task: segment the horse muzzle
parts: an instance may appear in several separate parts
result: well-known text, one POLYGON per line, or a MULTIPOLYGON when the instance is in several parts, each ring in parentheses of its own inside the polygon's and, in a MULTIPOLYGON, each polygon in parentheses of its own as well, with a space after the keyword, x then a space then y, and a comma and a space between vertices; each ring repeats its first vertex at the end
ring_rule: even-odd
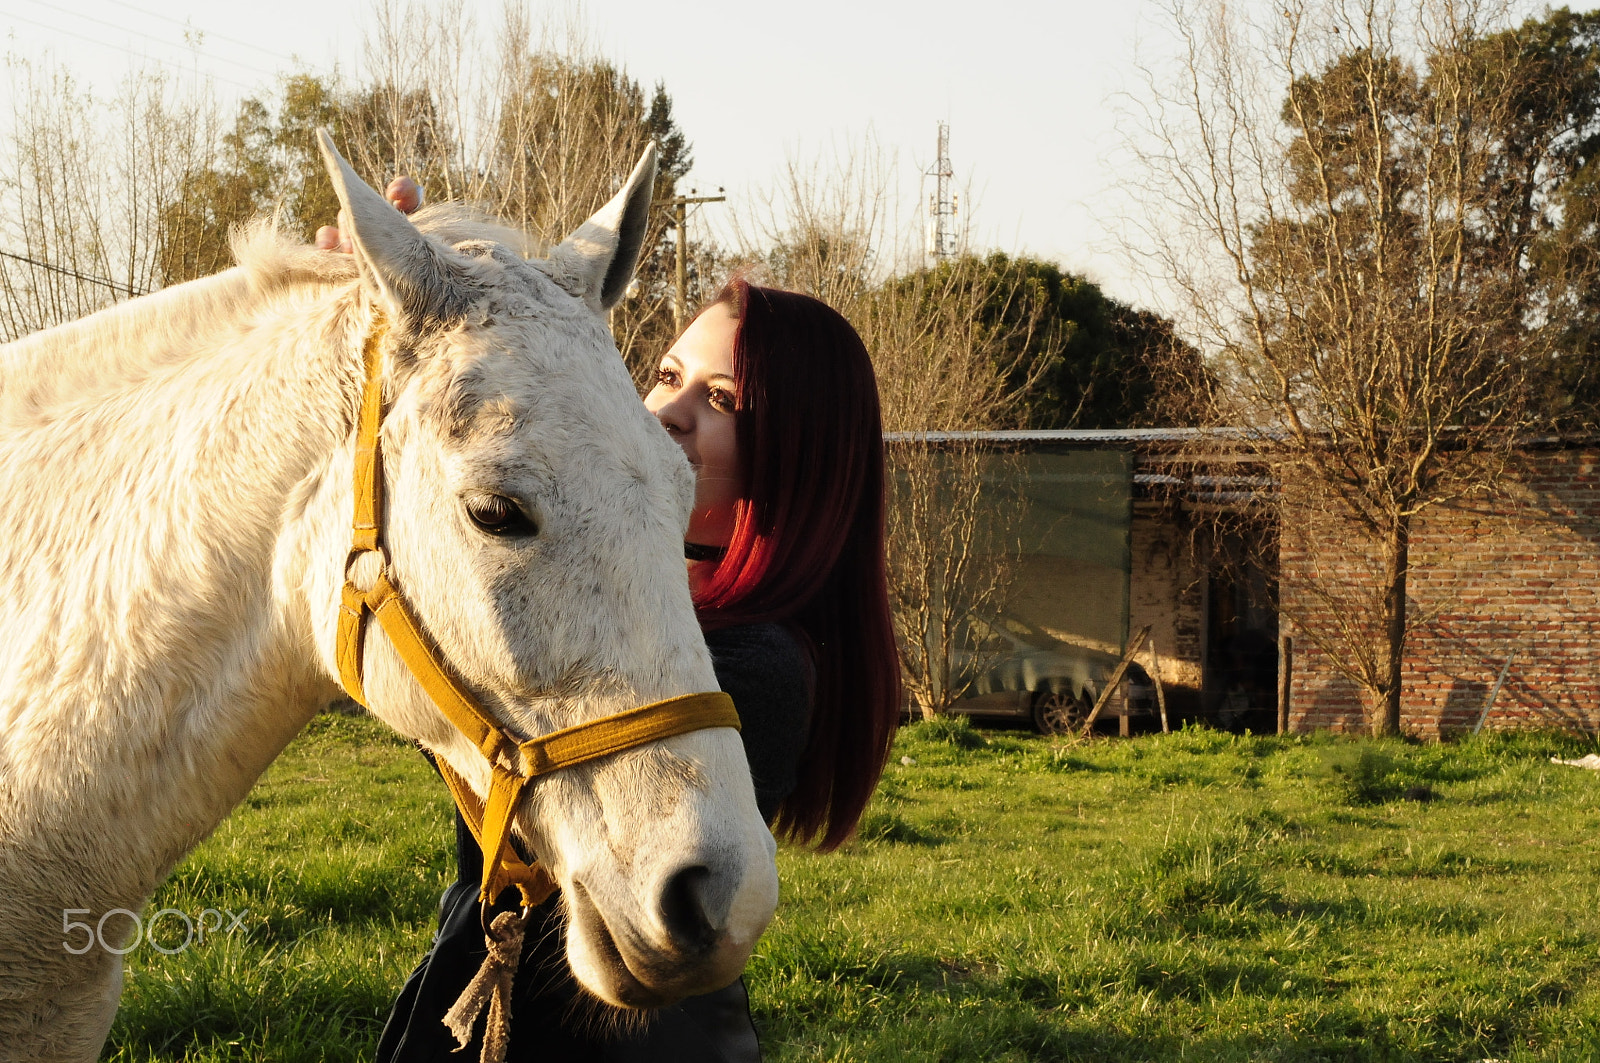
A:
POLYGON ((569 962, 580 983, 608 1004, 634 1009, 659 1007, 724 987, 738 978, 774 911, 777 898, 777 879, 770 848, 762 858, 739 863, 714 859, 688 860, 660 873, 636 903, 605 904, 606 887, 588 883, 578 874, 567 889, 569 962))

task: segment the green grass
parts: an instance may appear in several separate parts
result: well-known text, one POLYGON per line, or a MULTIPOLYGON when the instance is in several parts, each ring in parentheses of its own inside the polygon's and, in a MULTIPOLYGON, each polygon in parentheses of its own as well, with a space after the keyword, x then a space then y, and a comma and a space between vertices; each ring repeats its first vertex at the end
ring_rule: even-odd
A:
MULTIPOLYGON (((1600 777, 1547 760, 1591 751, 1588 741, 1549 735, 1496 737, 1446 746, 1315 738, 1237 737, 1205 730, 1065 747, 1015 732, 982 732, 944 722, 904 731, 858 842, 839 854, 781 851, 782 906, 748 971, 758 1026, 769 1061, 1030 1060, 1600 1060, 1600 887, 1594 873, 1600 777)), ((120 1060, 368 1058, 391 997, 428 941, 437 896, 448 873, 447 798, 420 758, 370 720, 324 716, 289 749, 243 805, 162 889, 153 907, 250 909, 247 931, 167 958, 146 947, 129 954, 130 977, 107 1057, 120 1060)))
MULTIPOLYGON (((188 857, 157 893, 150 910, 173 908, 194 918, 205 909, 247 911, 239 933, 213 936, 169 957, 143 945, 126 956, 127 979, 119 1013, 103 1058, 115 1060, 347 1060, 370 1057, 393 996, 430 941, 440 892, 453 871, 448 794, 416 750, 370 718, 325 715, 315 718, 215 834, 188 857)), ((168 916, 160 937, 169 949, 183 939, 182 928, 168 916)))

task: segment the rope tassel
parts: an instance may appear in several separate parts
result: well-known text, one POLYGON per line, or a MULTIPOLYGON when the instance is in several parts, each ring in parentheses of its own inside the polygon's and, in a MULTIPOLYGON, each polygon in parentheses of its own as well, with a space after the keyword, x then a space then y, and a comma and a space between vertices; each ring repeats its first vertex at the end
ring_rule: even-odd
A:
POLYGON ((531 912, 525 908, 520 913, 504 912, 494 918, 486 934, 487 954, 479 970, 442 1020, 458 1042, 457 1053, 465 1048, 470 1041, 477 1018, 487 1005, 488 1012, 479 1063, 503 1063, 508 1046, 512 984, 519 962, 524 935, 531 912))

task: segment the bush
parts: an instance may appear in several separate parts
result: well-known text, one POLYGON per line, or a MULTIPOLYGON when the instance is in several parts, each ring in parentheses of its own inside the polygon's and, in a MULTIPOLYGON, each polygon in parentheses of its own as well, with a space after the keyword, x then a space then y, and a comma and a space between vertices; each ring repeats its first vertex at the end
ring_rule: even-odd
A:
POLYGON ((925 741, 941 743, 963 749, 980 748, 987 744, 987 739, 974 728, 966 715, 951 714, 938 716, 912 725, 912 735, 925 741))
POLYGON ((1343 803, 1352 806, 1364 806, 1382 804, 1399 797, 1404 788, 1396 777, 1397 766, 1393 758, 1383 751, 1364 745, 1358 748, 1331 748, 1323 751, 1323 761, 1329 772, 1333 788, 1343 803))

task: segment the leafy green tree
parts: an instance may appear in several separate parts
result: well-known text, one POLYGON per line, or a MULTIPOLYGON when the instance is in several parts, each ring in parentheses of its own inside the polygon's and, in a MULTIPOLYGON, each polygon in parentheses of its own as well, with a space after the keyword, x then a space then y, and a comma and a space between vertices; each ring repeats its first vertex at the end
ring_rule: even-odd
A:
POLYGON ((233 264, 228 241, 231 228, 276 210, 283 228, 308 239, 320 225, 332 223, 339 210, 330 183, 321 177, 322 163, 315 143, 315 129, 326 126, 342 134, 346 110, 328 81, 309 75, 297 75, 284 80, 275 96, 251 96, 241 101, 232 129, 223 136, 220 150, 208 164, 191 169, 180 179, 175 195, 162 207, 163 237, 159 260, 162 282, 168 285, 211 274, 233 264))
POLYGON ((1592 427, 1600 418, 1600 248, 1600 50, 1600 12, 1574 13, 1563 7, 1485 39, 1478 50, 1484 67, 1514 78, 1515 102, 1500 143, 1493 212, 1497 227, 1523 234, 1525 245, 1519 264, 1537 278, 1538 310, 1558 336, 1547 372, 1539 374, 1537 404, 1556 427, 1592 427))
POLYGON ((163 240, 157 257, 163 286, 212 274, 232 264, 228 241, 229 228, 270 209, 279 177, 270 148, 274 133, 267 105, 250 97, 242 102, 232 130, 224 136, 221 157, 209 165, 187 172, 179 182, 175 197, 161 209, 163 240))
POLYGON ((1161 383, 1162 375, 1176 368, 1186 379, 1205 372, 1197 351, 1177 337, 1171 322, 1152 312, 1135 309, 1109 297, 1094 283, 1040 259, 992 252, 983 257, 968 256, 890 281, 884 296, 950 299, 954 291, 975 306, 976 324, 984 334, 996 368, 1000 368, 1012 408, 1003 420, 1011 426, 1030 429, 1111 428, 1179 423, 1195 415, 1194 410, 1174 407, 1161 383))
POLYGON ((1015 382, 1043 363, 1036 383, 1025 390, 1021 424, 1029 428, 1117 428, 1172 423, 1190 413, 1163 407, 1158 375, 1176 358, 1192 372, 1204 372, 1197 352, 1177 337, 1170 322, 1149 310, 1138 310, 1109 297, 1094 282, 1064 271, 1051 262, 992 253, 986 267, 1027 292, 1026 298, 986 307, 998 320, 1019 313, 1022 306, 1039 306, 1042 324, 1029 349, 1011 373, 1015 382))
POLYGON ((331 183, 321 177, 323 165, 315 134, 320 127, 330 129, 341 142, 348 134, 348 108, 343 104, 333 82, 310 75, 295 75, 284 80, 280 89, 271 147, 280 169, 277 199, 294 231, 309 239, 321 225, 331 224, 337 216, 338 202, 331 183))

